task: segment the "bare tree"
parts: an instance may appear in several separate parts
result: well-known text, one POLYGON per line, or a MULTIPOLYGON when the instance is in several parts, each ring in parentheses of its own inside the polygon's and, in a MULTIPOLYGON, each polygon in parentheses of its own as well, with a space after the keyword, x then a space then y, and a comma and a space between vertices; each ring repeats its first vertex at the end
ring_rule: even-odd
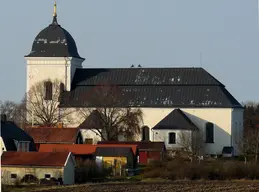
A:
POLYGON ((204 144, 204 140, 202 132, 200 130, 197 130, 193 131, 181 131, 179 135, 179 144, 185 151, 190 152, 193 156, 198 157, 199 157, 203 154, 204 144))
POLYGON ((240 153, 244 156, 245 163, 247 163, 247 157, 251 152, 252 142, 251 140, 253 136, 252 137, 252 132, 247 132, 242 136, 241 136, 237 142, 238 149, 240 153))
POLYGON ((51 126, 56 126, 59 122, 63 122, 64 124, 68 123, 72 120, 71 115, 74 111, 73 109, 67 108, 61 110, 59 107, 60 92, 64 90, 64 84, 59 81, 57 79, 52 81, 50 80, 42 81, 33 85, 26 95, 21 105, 21 111, 26 112, 26 117, 27 122, 33 125, 46 126, 53 127, 51 126))
POLYGON ((252 128, 248 130, 244 133, 244 134, 239 140, 237 144, 238 144, 238 148, 240 152, 241 152, 243 156, 244 154, 245 162, 247 161, 247 156, 249 155, 253 155, 255 158, 255 162, 259 161, 258 160, 259 146, 259 128, 252 128))
POLYGON ((6 100, 8 101, 0 101, 0 113, 6 115, 8 121, 12 121, 13 122, 20 127, 23 128, 24 121, 24 117, 22 113, 22 109, 23 109, 21 104, 11 101, 6 100))
POLYGON ((84 108, 79 108, 78 111, 81 116, 83 120, 87 120, 88 124, 85 128, 89 129, 98 135, 104 140, 118 140, 118 136, 123 136, 128 139, 133 139, 135 135, 140 134, 140 129, 142 121, 143 114, 141 110, 137 108, 134 109, 130 107, 125 106, 125 98, 122 91, 119 87, 115 86, 105 85, 99 85, 101 86, 96 86, 88 92, 90 94, 84 96, 84 100, 87 106, 84 108))
POLYGON ((1 114, 5 114, 8 120, 12 121, 16 120, 17 116, 17 114, 18 104, 12 101, 6 100, 8 101, 0 101, 0 112, 1 114))

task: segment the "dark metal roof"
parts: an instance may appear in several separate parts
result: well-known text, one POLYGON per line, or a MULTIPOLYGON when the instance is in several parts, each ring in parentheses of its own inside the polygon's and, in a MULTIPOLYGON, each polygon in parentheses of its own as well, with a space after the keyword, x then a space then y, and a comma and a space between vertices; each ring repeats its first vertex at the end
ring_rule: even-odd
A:
POLYGON ((131 147, 103 147, 99 146, 101 147, 97 147, 95 152, 95 156, 114 157, 127 157, 132 156, 134 155, 131 147))
POLYGON ((164 118, 157 124, 151 129, 158 130, 166 129, 175 130, 198 130, 198 129, 193 123, 186 115, 184 112, 179 109, 175 109, 164 118))
POLYGON ((84 86, 105 84, 120 85, 166 85, 221 85, 221 83, 202 68, 116 68, 104 69, 100 68, 98 69, 77 69, 73 81, 73 86, 84 86))
MULTIPOLYGON (((193 108, 197 107, 199 108, 203 107, 212 108, 242 108, 241 104, 225 89, 225 87, 216 80, 209 78, 206 83, 205 79, 210 76, 204 74, 205 77, 200 76, 199 78, 204 80, 199 80, 193 72, 194 77, 186 75, 185 79, 188 84, 168 84, 168 80, 165 84, 143 85, 131 85, 131 81, 127 86, 126 81, 128 80, 123 81, 118 78, 114 80, 118 83, 117 87, 120 100, 117 104, 117 107, 127 107, 125 106, 139 107, 168 108, 166 107, 193 108)), ((82 82, 79 82, 77 74, 82 72, 78 72, 75 76, 73 89, 69 92, 64 92, 60 101, 60 107, 101 107, 104 103, 97 100, 93 101, 89 96, 94 97, 95 91, 95 86, 90 85, 90 83, 86 85, 80 85, 87 83, 87 79, 82 82)), ((101 75, 99 83, 103 82, 103 78, 101 75)), ((127 76, 127 71, 124 69, 125 76, 127 76)), ((183 74, 185 74, 185 69, 183 68, 183 74)), ((117 75, 121 76, 122 71, 117 75)), ((94 84, 98 84, 97 79, 94 84)), ((173 71, 173 69, 169 69, 169 71, 173 71)), ((129 69, 130 72, 133 69, 129 69)))
POLYGON ((20 128, 14 123, 9 121, 1 121, 1 136, 5 145, 7 151, 17 151, 17 149, 15 145, 14 140, 21 141, 30 141, 29 150, 32 151, 36 151, 35 143, 34 142, 33 138, 20 128))
POLYGON ((84 59, 79 56, 76 44, 73 38, 68 31, 67 31, 58 24, 56 18, 53 18, 53 22, 47 27, 40 32, 36 37, 33 43, 31 52, 27 55, 24 57, 73 57, 82 59, 84 59))
POLYGON ((103 115, 98 112, 99 111, 94 110, 78 127, 80 129, 101 129, 103 128, 101 115, 103 115))

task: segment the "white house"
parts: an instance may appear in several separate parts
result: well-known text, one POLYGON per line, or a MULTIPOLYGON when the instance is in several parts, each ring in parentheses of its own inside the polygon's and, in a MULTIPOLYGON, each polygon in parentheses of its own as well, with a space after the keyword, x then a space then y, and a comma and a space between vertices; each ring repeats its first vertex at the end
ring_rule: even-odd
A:
MULTIPOLYGON (((124 96, 123 101, 119 107, 124 107, 129 106, 142 109, 144 116, 145 138, 149 138, 152 141, 164 141, 168 148, 179 147, 178 134, 183 131, 191 131, 189 124, 203 132, 206 137, 205 149, 206 153, 210 154, 221 153, 224 146, 233 146, 237 155, 238 153, 237 143, 243 132, 243 108, 239 102, 228 92, 225 86, 203 68, 143 68, 139 67, 123 68, 83 68, 81 63, 85 60, 78 53, 76 44, 72 36, 63 28, 57 23, 56 4, 52 23, 38 34, 33 43, 31 52, 25 57, 27 62, 27 91, 37 82, 46 79, 54 79, 58 78, 64 85, 64 90, 61 95, 60 108, 94 108, 96 105, 88 101, 86 95, 93 94, 92 90, 98 85, 103 84, 115 85, 121 90, 124 96), (179 120, 174 118, 175 112, 178 112, 179 118, 185 119, 188 123, 182 123, 188 127, 177 126, 179 120), (160 128, 166 121, 166 127, 160 128)), ((83 132, 85 138, 92 138, 95 142, 100 139, 94 132, 87 130, 83 132)))
POLYGON ((3 152, 1 159, 1 165, 2 183, 7 184, 13 184, 18 180, 20 181, 29 176, 33 176, 40 180, 43 179, 47 179, 54 178, 58 180, 62 179, 64 185, 74 184, 75 180, 75 169, 76 163, 73 156, 70 152, 49 152, 51 153, 45 152, 3 152))

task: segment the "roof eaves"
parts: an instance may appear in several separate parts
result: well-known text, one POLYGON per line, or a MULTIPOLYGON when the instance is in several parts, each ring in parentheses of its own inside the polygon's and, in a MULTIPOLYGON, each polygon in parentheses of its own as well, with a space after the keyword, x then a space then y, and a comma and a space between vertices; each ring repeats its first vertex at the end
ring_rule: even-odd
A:
POLYGON ((76 144, 73 142, 52 142, 50 141, 44 142, 38 141, 40 142, 37 141, 34 143, 39 144, 76 144))
POLYGON ((51 168, 56 167, 56 168, 65 167, 63 165, 57 166, 59 165, 9 165, 5 164, 7 165, 1 164, 2 167, 33 167, 38 168, 36 167, 42 168, 42 167, 46 168, 51 167, 51 168))

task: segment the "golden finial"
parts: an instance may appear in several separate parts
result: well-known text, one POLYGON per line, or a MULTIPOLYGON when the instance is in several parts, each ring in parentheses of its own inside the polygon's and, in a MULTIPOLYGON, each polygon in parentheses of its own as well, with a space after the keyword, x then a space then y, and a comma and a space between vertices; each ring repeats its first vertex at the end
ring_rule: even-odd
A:
POLYGON ((54 3, 54 8, 53 17, 56 17, 57 15, 57 9, 56 0, 54 3))

